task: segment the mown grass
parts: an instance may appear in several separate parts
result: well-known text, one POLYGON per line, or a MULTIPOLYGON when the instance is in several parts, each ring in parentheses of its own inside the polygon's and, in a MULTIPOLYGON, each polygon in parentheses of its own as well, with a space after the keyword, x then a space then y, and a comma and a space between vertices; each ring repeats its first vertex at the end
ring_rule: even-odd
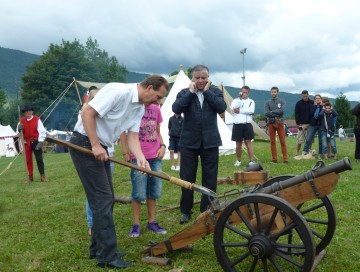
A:
MULTIPOLYGON (((88 260, 89 237, 87 231, 85 209, 85 195, 68 153, 60 154, 44 154, 46 171, 49 181, 45 183, 35 182, 30 185, 25 183, 24 159, 20 155, 11 165, 10 169, 0 176, 0 271, 99 271, 94 260, 88 260)), ((167 271, 173 268, 183 268, 183 271, 222 271, 215 257, 212 235, 196 242, 192 252, 170 252, 165 256, 173 260, 172 266, 161 266, 141 263, 141 250, 151 241, 162 241, 185 227, 178 224, 180 214, 178 210, 157 213, 158 222, 168 230, 168 235, 156 235, 146 230, 146 207, 142 206, 142 232, 140 238, 129 238, 128 233, 132 224, 131 205, 116 203, 114 210, 119 249, 126 249, 126 260, 134 260, 134 266, 125 271, 167 271)), ((360 235, 359 224, 360 213, 358 208, 360 188, 360 164, 353 161, 354 146, 354 142, 337 142, 339 159, 348 156, 353 162, 353 170, 342 173, 338 184, 331 197, 337 212, 337 226, 334 238, 326 250, 326 254, 316 271, 360 271, 360 246, 359 239, 360 235)), ((269 143, 258 141, 254 143, 255 152, 265 170, 273 177, 286 174, 301 174, 308 170, 315 164, 315 160, 297 161, 292 158, 295 152, 295 138, 287 138, 287 142, 290 161, 288 165, 280 163, 276 164, 269 163, 270 159, 269 143)), ((114 179, 115 195, 130 196, 131 188, 128 169, 116 164, 114 179)), ((158 203, 158 210, 179 204, 180 188, 164 180, 163 185, 163 197, 158 203)), ((219 177, 233 176, 235 155, 227 155, 220 158, 219 177)), ((0 158, 0 173, 8 166, 14 158, 0 158)), ((171 171, 169 161, 164 161, 163 170, 171 175, 178 176, 178 172, 171 171)), ((236 186, 221 185, 217 188, 220 195, 236 186)), ((243 162, 248 163, 247 154, 243 155, 243 162)), ((194 211, 196 215, 200 206, 196 205, 194 211)), ((39 180, 39 175, 35 172, 35 181, 39 180)), ((122 153, 117 146, 117 156, 122 153)), ((196 192, 196 199, 201 196, 196 192)))

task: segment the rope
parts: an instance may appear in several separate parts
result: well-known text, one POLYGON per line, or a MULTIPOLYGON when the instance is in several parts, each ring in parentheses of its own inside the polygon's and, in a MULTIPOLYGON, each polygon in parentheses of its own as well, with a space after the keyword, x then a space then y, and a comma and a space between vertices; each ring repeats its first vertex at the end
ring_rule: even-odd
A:
POLYGON ((68 87, 66 87, 64 91, 49 105, 43 112, 39 117, 42 117, 47 110, 52 107, 53 104, 56 103, 52 110, 51 110, 47 116, 44 120, 43 123, 47 122, 46 121, 50 116, 52 112, 53 112, 60 102, 65 95, 73 84, 74 82, 73 80, 68 87))
MULTIPOLYGON (((6 166, 4 170, 0 173, 0 176, 4 174, 5 172, 11 168, 11 166, 16 159, 17 159, 20 154, 19 152, 15 157, 8 165, 9 166, 6 166)), ((19 141, 19 139, 15 140, 18 141, 19 141)), ((16 143, 15 141, 14 144, 16 143)))

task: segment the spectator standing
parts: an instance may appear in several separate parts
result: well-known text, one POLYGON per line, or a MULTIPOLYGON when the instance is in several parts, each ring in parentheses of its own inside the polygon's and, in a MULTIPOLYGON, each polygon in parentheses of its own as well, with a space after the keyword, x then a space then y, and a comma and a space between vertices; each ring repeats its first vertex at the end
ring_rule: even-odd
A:
MULTIPOLYGON (((171 107, 174 113, 179 114, 184 113, 184 118, 183 127, 180 139, 181 161, 180 178, 195 184, 198 165, 198 158, 200 155, 202 171, 202 185, 216 193, 219 155, 219 147, 222 143, 217 124, 217 115, 223 113, 227 107, 222 93, 218 88, 211 86, 211 81, 208 79, 209 75, 209 69, 203 65, 196 65, 193 69, 193 75, 192 80, 188 88, 181 90, 177 95, 176 100, 171 107)), ((180 209, 182 214, 180 220, 180 224, 184 224, 190 220, 193 206, 194 191, 182 188, 182 193, 180 201, 180 209)), ((200 212, 207 211, 209 204, 209 198, 202 194, 200 206, 200 212)))
POLYGON ((118 269, 127 267, 133 264, 125 261, 117 253, 117 240, 113 216, 114 194, 108 150, 123 131, 128 130, 127 142, 130 149, 136 158, 138 166, 151 169, 141 150, 138 134, 141 120, 144 113, 144 105, 148 105, 158 101, 163 98, 168 90, 168 83, 162 76, 154 75, 145 79, 139 84, 109 83, 100 90, 92 101, 83 108, 74 129, 70 143, 91 149, 94 155, 89 155, 76 150, 70 149, 72 159, 86 193, 93 216, 92 241, 90 248, 90 257, 95 256, 98 267, 105 267, 118 269))
MULTIPOLYGON (((132 193, 132 202, 133 224, 129 233, 129 237, 139 237, 141 228, 140 225, 140 217, 141 203, 146 200, 148 216, 148 221, 147 228, 156 233, 166 234, 168 232, 155 221, 155 216, 156 200, 161 197, 162 189, 162 182, 161 178, 145 174, 135 169, 131 169, 132 193)), ((146 159, 149 163, 151 170, 157 172, 162 172, 162 160, 166 151, 166 147, 160 133, 160 125, 163 119, 162 118, 159 105, 152 104, 145 107, 145 112, 142 118, 139 134, 139 138, 141 149, 146 159)), ((121 136, 121 142, 123 154, 128 153, 126 143, 126 137, 124 132, 121 136)), ((131 152, 130 156, 134 165, 138 164, 137 163, 136 159, 131 152)))
POLYGON ((242 143, 244 142, 246 146, 248 154, 250 160, 249 165, 254 164, 254 153, 252 143, 253 138, 254 140, 254 133, 252 123, 252 116, 255 110, 255 102, 251 99, 249 97, 250 88, 247 86, 243 86, 240 93, 239 92, 239 97, 233 100, 230 107, 234 113, 233 118, 232 141, 236 141, 236 155, 237 159, 234 165, 236 167, 241 166, 242 148, 242 143))
POLYGON ((345 131, 342 125, 341 124, 338 131, 339 139, 340 141, 344 141, 346 136, 345 131))
POLYGON ((322 140, 321 133, 322 135, 321 128, 321 121, 319 118, 319 114, 323 108, 323 104, 321 95, 317 94, 314 98, 314 103, 311 107, 310 112, 311 117, 309 130, 307 135, 305 144, 303 150, 302 154, 304 155, 308 154, 310 148, 314 140, 315 134, 318 133, 319 149, 318 155, 318 159, 321 159, 322 153, 322 140))
POLYGON ((278 134, 281 146, 282 155, 284 163, 288 163, 288 159, 286 141, 286 136, 283 116, 285 108, 285 101, 278 97, 279 91, 278 87, 272 87, 270 91, 273 99, 266 101, 265 106, 265 115, 267 116, 268 124, 268 129, 270 140, 270 144, 272 156, 272 162, 277 164, 278 160, 277 158, 276 141, 276 133, 278 134))
POLYGON ((17 128, 17 131, 23 130, 26 163, 27 165, 28 178, 28 182, 34 182, 33 173, 33 158, 32 153, 34 153, 35 158, 37 165, 38 170, 40 174, 40 178, 41 182, 47 181, 45 174, 43 158, 43 151, 42 149, 44 141, 46 137, 46 131, 42 122, 39 117, 33 114, 34 109, 31 105, 23 106, 22 112, 24 113, 24 117, 21 118, 17 128))
POLYGON ((321 121, 321 128, 322 134, 321 132, 322 142, 322 155, 323 153, 326 160, 329 158, 327 139, 328 139, 331 147, 331 150, 334 156, 334 159, 337 160, 337 153, 335 137, 335 124, 334 120, 338 115, 336 111, 332 109, 331 110, 331 105, 328 101, 324 104, 324 108, 319 114, 319 118, 321 121))
POLYGON ((180 144, 179 146, 183 122, 183 117, 179 114, 174 114, 173 116, 169 118, 168 126, 169 132, 169 146, 168 148, 170 152, 170 158, 171 170, 173 170, 180 171, 180 167, 181 163, 180 162, 181 155, 180 148, 180 144), (177 166, 175 163, 175 153, 177 153, 177 166))
POLYGON ((296 147, 296 156, 298 156, 300 152, 301 146, 303 144, 305 144, 308 132, 310 125, 311 116, 310 111, 314 101, 309 99, 309 94, 307 90, 303 90, 301 94, 302 95, 302 99, 297 102, 295 106, 295 116, 296 124, 298 125, 298 129, 296 147))
POLYGON ((356 116, 356 121, 354 127, 354 132, 356 144, 355 151, 355 158, 357 162, 360 162, 360 102, 352 109, 350 110, 351 114, 356 116))

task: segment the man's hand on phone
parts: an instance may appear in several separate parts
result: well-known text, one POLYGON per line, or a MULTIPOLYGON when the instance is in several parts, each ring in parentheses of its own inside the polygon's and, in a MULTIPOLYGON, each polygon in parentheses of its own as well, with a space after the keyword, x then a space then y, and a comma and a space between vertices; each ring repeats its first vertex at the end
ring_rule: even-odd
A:
POLYGON ((209 80, 208 80, 206 85, 205 86, 203 91, 207 91, 210 87, 212 82, 209 80))

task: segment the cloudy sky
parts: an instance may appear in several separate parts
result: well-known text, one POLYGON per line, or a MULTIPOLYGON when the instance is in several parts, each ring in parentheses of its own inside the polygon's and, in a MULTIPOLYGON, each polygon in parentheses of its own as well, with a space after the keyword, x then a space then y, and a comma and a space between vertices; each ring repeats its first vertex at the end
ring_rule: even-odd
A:
POLYGON ((305 88, 312 94, 319 93, 335 98, 341 91, 351 100, 358 101, 360 97, 360 5, 357 0, 221 0, 208 0, 204 1, 184 0, 179 1, 169 0, 105 0, 101 1, 87 0, 64 0, 60 1, 26 0, 1 1, 0 16, 1 20, 0 37, 0 46, 7 48, 16 49, 40 55, 47 50, 50 44, 61 44, 63 39, 69 41, 77 39, 84 44, 88 37, 96 39, 102 49, 114 56, 131 71, 140 72, 167 74, 179 69, 181 63, 185 69, 199 63, 207 65, 210 69, 210 77, 215 83, 238 87, 242 86, 243 56, 239 50, 248 48, 244 55, 246 83, 252 88, 268 90, 275 85, 285 92, 299 93, 305 88))

